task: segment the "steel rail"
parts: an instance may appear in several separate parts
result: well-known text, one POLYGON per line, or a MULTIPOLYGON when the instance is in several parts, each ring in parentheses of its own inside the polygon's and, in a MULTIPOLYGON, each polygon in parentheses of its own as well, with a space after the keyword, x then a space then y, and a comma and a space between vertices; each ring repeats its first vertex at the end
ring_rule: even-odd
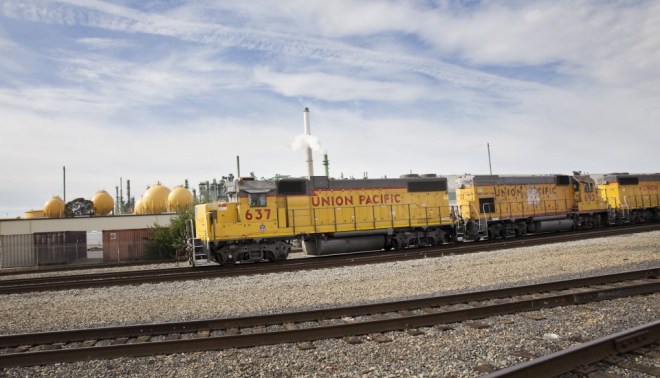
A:
POLYGON ((331 338, 407 329, 468 320, 553 307, 599 301, 634 295, 648 294, 660 291, 659 268, 648 270, 554 282, 463 294, 375 304, 240 318, 217 319, 188 322, 144 325, 12 335, 0 336, 0 347, 106 339, 138 337, 144 335, 154 335, 188 333, 205 330, 250 328, 263 325, 263 331, 233 335, 212 336, 207 332, 207 336, 181 340, 155 341, 139 343, 15 353, 0 354, 0 367, 6 367, 125 356, 137 356, 253 346, 331 338), (372 314, 378 314, 399 311, 401 316, 388 319, 363 321, 282 331, 266 331, 265 326, 289 324, 372 314), (530 294, 531 293, 546 293, 541 296, 530 299, 520 299, 507 303, 484 305, 475 302, 530 294), (564 293, 560 291, 570 288, 619 283, 637 279, 634 283, 603 288, 597 287, 585 291, 564 293), (459 303, 470 303, 470 308, 456 310, 437 308, 459 303), (431 309, 420 315, 403 311, 420 308, 431 309), (554 294, 548 292, 560 290, 554 294))
POLYGON ((496 371, 486 376, 487 378, 546 377, 554 377, 602 360, 608 357, 626 353, 647 345, 660 341, 660 320, 655 321, 610 335, 557 352, 510 367, 496 371))
POLYGON ((544 234, 529 236, 522 238, 495 240, 484 242, 459 244, 394 251, 383 251, 325 256, 305 259, 298 259, 266 264, 248 264, 222 268, 215 266, 200 267, 195 269, 187 267, 178 268, 61 276, 7 280, 0 280, 0 294, 8 294, 126 285, 137 285, 147 283, 167 282, 208 278, 230 277, 247 275, 277 273, 351 266, 445 256, 533 246, 640 232, 660 229, 660 224, 645 224, 612 229, 600 229, 579 233, 544 234))
MULTIPOLYGON (((73 265, 40 265, 36 267, 26 267, 6 268, 0 269, 0 277, 5 277, 28 274, 55 273, 68 271, 72 271, 94 269, 106 269, 132 267, 145 266, 177 262, 177 260, 168 259, 166 260, 159 259, 157 260, 136 260, 136 261, 97 263, 96 262, 80 263, 73 265)), ((187 258, 179 261, 187 264, 187 258)))

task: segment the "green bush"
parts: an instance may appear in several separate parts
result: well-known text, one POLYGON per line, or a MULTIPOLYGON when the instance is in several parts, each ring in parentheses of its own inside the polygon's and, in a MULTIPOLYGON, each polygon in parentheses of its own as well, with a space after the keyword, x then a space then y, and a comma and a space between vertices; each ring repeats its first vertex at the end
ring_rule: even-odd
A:
POLYGON ((147 252, 147 259, 177 259, 177 252, 183 251, 185 247, 186 237, 186 221, 193 218, 194 214, 193 209, 179 213, 173 217, 169 226, 165 226, 155 225, 150 227, 149 238, 150 243, 147 252))

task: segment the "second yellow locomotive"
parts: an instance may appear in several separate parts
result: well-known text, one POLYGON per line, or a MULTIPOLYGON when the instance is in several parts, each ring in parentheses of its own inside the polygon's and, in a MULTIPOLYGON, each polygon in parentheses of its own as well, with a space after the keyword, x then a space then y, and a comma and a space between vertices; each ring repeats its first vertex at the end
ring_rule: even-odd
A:
POLYGON ((594 181, 590 176, 576 173, 572 176, 562 175, 519 176, 469 176, 461 178, 457 192, 457 201, 460 217, 457 227, 457 234, 465 240, 477 240, 481 238, 493 238, 523 235, 529 232, 549 232, 567 230, 577 228, 588 228, 604 226, 608 221, 608 205, 601 199, 594 181))
POLYGON ((296 239, 302 240, 303 249, 309 254, 318 255, 366 250, 400 248, 415 245, 432 245, 447 241, 453 237, 453 219, 448 197, 447 179, 443 177, 410 175, 397 179, 367 179, 333 180, 323 176, 315 176, 308 179, 284 179, 277 181, 266 181, 243 178, 227 185, 228 201, 203 204, 195 207, 195 238, 193 242, 195 252, 191 262, 196 264, 210 259, 222 264, 227 263, 285 259, 291 248, 291 242, 296 239))

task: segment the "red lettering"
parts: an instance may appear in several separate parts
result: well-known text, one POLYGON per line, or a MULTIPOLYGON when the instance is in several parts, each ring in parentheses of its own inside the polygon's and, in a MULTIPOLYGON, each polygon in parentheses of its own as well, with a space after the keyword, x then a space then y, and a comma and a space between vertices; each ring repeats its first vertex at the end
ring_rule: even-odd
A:
POLYGON ((316 196, 312 196, 311 198, 312 206, 317 207, 320 205, 320 198, 316 196))

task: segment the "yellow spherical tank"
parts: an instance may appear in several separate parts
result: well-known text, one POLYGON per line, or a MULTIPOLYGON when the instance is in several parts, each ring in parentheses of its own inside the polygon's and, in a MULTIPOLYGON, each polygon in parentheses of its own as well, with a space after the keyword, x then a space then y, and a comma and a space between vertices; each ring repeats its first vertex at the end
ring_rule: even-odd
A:
POLYGON ((64 216, 65 204, 63 200, 58 196, 54 196, 44 204, 43 212, 45 217, 50 218, 61 218, 64 216))
POLYGON ((112 211, 114 207, 114 201, 111 195, 104 190, 100 190, 94 195, 91 200, 94 205, 95 214, 99 216, 106 215, 112 211))
POLYGON ((159 214, 167 211, 167 202, 170 189, 164 186, 158 182, 157 184, 149 188, 144 194, 140 202, 144 211, 144 214, 159 214))
POLYGON ((168 199, 168 207, 170 212, 177 212, 186 210, 192 208, 194 202, 192 193, 187 189, 183 187, 179 186, 173 189, 169 194, 168 199))
POLYGON ((135 215, 139 215, 143 214, 142 203, 141 204, 142 198, 140 198, 135 202, 134 207, 133 214, 135 215))
POLYGON ((43 218, 44 216, 44 211, 42 210, 29 210, 24 213, 24 218, 27 219, 43 218))

